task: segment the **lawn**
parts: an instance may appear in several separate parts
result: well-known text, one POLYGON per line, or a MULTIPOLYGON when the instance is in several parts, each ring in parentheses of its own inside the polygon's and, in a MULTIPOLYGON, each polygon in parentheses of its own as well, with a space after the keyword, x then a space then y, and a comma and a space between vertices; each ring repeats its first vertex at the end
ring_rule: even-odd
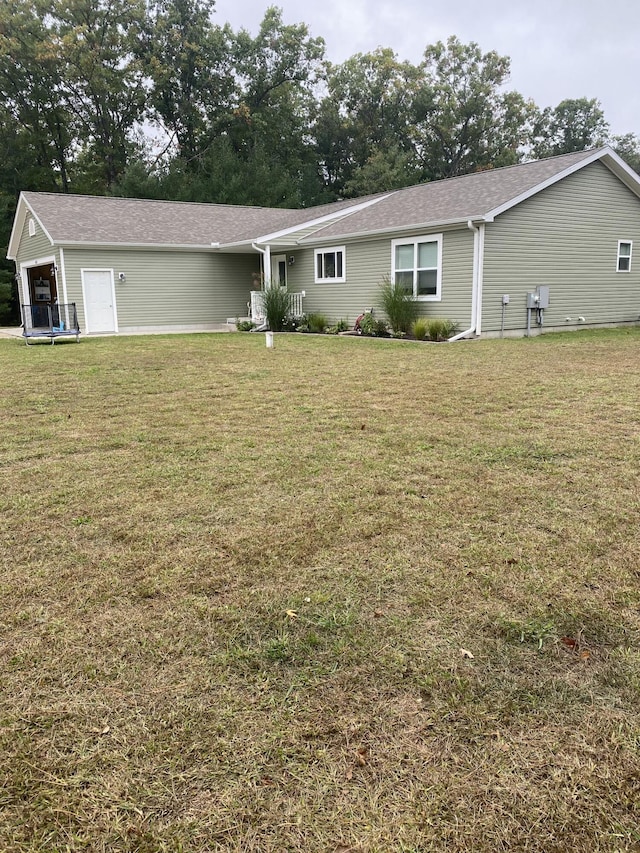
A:
POLYGON ((0 340, 0 466, 0 850, 25 853, 203 851, 341 853, 453 851, 629 851, 640 846, 640 329, 449 345, 285 335, 268 351, 262 335, 241 334, 114 338, 25 347, 19 340, 0 340))

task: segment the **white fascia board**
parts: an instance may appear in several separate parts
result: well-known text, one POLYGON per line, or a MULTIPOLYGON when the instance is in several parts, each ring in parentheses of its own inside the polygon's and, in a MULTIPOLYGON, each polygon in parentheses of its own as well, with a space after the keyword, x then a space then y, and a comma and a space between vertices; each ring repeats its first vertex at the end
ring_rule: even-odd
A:
POLYGON ((21 191, 19 198, 15 216, 7 251, 7 259, 15 261, 16 259, 19 246, 19 242, 23 227, 28 213, 31 214, 52 246, 54 246, 54 241, 42 222, 24 196, 21 191))
POLYGON ((304 247, 325 244, 329 238, 335 242, 366 240, 380 236, 410 234, 414 232, 424 232, 428 233, 445 228, 459 226, 466 227, 467 220, 471 219, 475 222, 485 222, 484 214, 476 214, 453 219, 414 223, 401 226, 391 227, 365 231, 361 231, 321 238, 314 235, 302 239, 296 244, 304 247))
POLYGON ((164 243, 158 244, 150 243, 116 242, 80 241, 60 240, 57 245, 68 248, 126 249, 153 250, 205 251, 211 253, 217 252, 219 250, 211 244, 174 244, 164 243))
POLYGON ((260 236, 251 240, 242 241, 234 243, 221 244, 221 248, 231 248, 237 246, 254 244, 266 244, 272 241, 295 233, 301 230, 312 227, 321 226, 341 218, 346 218, 384 200, 394 193, 392 192, 340 210, 309 220, 304 221, 272 233, 260 236))
POLYGON ((602 163, 625 184, 634 194, 640 197, 640 177, 611 147, 607 146, 602 151, 602 163))
POLYGON ((606 147, 594 150, 590 155, 568 167, 499 206, 487 212, 483 218, 485 222, 493 222, 496 216, 497 216, 537 194, 549 187, 584 168, 592 163, 602 159, 606 155, 615 153, 610 148, 606 147))

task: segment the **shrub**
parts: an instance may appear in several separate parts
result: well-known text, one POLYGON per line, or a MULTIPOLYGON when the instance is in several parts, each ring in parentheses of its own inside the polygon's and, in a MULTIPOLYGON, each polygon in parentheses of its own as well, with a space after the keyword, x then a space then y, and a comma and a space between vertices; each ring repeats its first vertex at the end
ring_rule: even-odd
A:
POLYGON ((336 335, 342 332, 347 331, 351 328, 349 324, 346 319, 342 318, 334 324, 326 328, 326 333, 336 335))
POLYGON ((287 325, 290 313, 290 298, 287 289, 279 286, 271 286, 263 292, 263 305, 267 324, 270 330, 276 332, 283 331, 287 325))
POLYGON ((427 321, 425 318, 419 318, 413 323, 412 332, 415 338, 421 341, 425 339, 428 330, 427 321))
POLYGON ((436 318, 427 319, 427 336, 430 341, 445 341, 457 333, 458 329, 458 324, 451 320, 436 318))
POLYGON ((388 335, 388 331, 387 324, 382 320, 374 318, 373 314, 369 313, 366 313, 360 322, 360 330, 362 335, 371 336, 384 337, 388 335))
POLYGON ((419 307, 413 296, 396 282, 393 282, 386 276, 381 283, 379 296, 380 306, 386 315, 392 330, 394 334, 409 332, 418 315, 419 307))
POLYGON ((252 331, 257 325, 250 320, 244 320, 236 319, 236 323, 235 323, 237 331, 245 332, 252 331))
POLYGON ((327 319, 324 314, 316 313, 312 313, 307 316, 306 323, 308 325, 310 333, 322 334, 324 333, 328 325, 327 319))

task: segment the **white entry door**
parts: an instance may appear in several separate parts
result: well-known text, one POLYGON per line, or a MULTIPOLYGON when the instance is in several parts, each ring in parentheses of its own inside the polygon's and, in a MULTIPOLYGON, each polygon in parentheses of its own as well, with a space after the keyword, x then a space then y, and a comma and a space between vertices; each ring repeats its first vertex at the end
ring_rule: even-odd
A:
POLYGON ((271 281, 272 285, 277 283, 282 287, 286 287, 287 283, 287 260, 286 255, 271 255, 271 281))
POLYGON ((113 280, 113 274, 111 270, 83 270, 82 274, 86 329, 87 333, 106 332, 117 332, 116 319, 115 295, 113 280))

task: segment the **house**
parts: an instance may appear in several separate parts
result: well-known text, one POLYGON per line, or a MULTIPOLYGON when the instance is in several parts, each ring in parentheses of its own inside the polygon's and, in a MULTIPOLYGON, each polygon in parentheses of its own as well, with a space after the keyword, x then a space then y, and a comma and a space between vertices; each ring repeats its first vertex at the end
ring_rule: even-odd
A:
POLYGON ((541 330, 633 323, 640 321, 640 266, 633 258, 634 241, 640 241, 640 178, 608 146, 302 210, 279 209, 25 192, 20 197, 7 256, 16 262, 22 303, 76 303, 81 328, 90 334, 213 329, 246 312, 263 285, 286 284, 306 313, 321 312, 333 321, 345 317, 351 324, 365 307, 376 305, 379 284, 386 275, 405 285, 422 307, 422 314, 456 320, 464 336, 537 333, 541 330))

